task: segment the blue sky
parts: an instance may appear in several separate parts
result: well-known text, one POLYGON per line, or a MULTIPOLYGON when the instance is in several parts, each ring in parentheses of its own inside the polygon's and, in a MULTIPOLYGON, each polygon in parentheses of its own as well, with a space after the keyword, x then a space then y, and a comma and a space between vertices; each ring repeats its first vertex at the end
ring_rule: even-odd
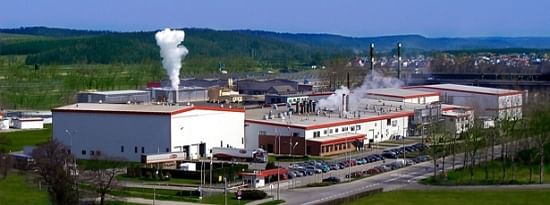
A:
POLYGON ((524 36, 550 36, 550 0, 492 0, 366 0, 342 0, 338 1, 310 0, 178 0, 24 0, 1 0, 0 5, 0 28, 10 28, 28 26, 44 26, 83 29, 127 31, 152 30, 168 27, 194 27, 220 29, 249 29, 299 33, 329 33, 350 36, 373 36, 407 34, 419 34, 431 37, 524 36))

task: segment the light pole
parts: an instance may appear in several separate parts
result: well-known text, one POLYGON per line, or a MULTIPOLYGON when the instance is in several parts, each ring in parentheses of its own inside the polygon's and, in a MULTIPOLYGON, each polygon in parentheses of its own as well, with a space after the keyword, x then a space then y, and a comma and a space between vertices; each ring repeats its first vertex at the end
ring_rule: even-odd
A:
MULTIPOLYGON (((277 160, 277 200, 281 199, 280 198, 279 193, 280 195, 280 162, 281 161, 277 160)), ((278 141, 277 145, 278 147, 278 153, 280 156, 280 135, 278 131, 276 129, 275 131, 277 135, 278 141)))
MULTIPOLYGON (((293 149, 299 144, 299 142, 295 142, 295 143, 293 146, 291 142, 291 146, 292 145, 291 149, 291 153, 293 153, 293 149)), ((294 166, 295 159, 294 161, 294 157, 292 157, 292 163, 294 166)), ((294 179, 292 181, 294 184, 294 179)))

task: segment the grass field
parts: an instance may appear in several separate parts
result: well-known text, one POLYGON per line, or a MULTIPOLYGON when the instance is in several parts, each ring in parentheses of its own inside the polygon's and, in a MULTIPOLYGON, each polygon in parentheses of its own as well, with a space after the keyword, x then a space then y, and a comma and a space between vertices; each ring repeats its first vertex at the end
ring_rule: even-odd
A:
MULTIPOLYGON (((511 167, 508 165, 506 169, 506 177, 502 181, 502 170, 501 161, 494 161, 489 164, 488 169, 488 180, 485 179, 485 170, 483 166, 479 166, 474 169, 474 176, 472 181, 470 181, 470 169, 457 169, 457 170, 448 172, 446 178, 435 180, 431 177, 423 180, 422 182, 426 184, 441 185, 466 185, 473 184, 477 185, 488 184, 529 184, 529 167, 525 165, 519 164, 515 168, 515 180, 512 179, 511 167), (493 175, 493 170, 495 171, 495 175, 493 175)), ((535 166, 532 177, 533 183, 538 183, 538 170, 539 166, 535 166)), ((545 176, 550 176, 550 164, 546 164, 545 169, 545 176)), ((545 182, 549 182, 546 179, 545 182)))
MULTIPOLYGON (((120 175, 117 175, 116 178, 117 180, 128 181, 143 183, 150 183, 157 182, 157 180, 149 179, 138 177, 130 177, 124 174, 120 175)), ((194 179, 186 179, 174 178, 170 178, 170 180, 166 181, 160 181, 158 182, 165 183, 184 184, 194 185, 198 185, 200 184, 200 180, 194 179)))
MULTIPOLYGON (((112 195, 122 197, 135 197, 149 199, 153 199, 153 194, 155 191, 155 198, 159 200, 181 201, 198 203, 213 204, 224 204, 224 195, 221 193, 207 195, 200 201, 197 195, 189 191, 183 191, 183 196, 177 196, 178 191, 176 190, 155 189, 155 190, 147 188, 121 188, 123 189, 118 189, 111 192, 112 195)), ((250 200, 237 200, 234 193, 229 192, 227 198, 228 200, 228 204, 234 205, 243 204, 250 202, 250 200)))
POLYGON ((52 133, 51 132, 51 128, 52 128, 51 124, 46 124, 44 129, 34 130, 17 131, 7 132, 0 132, 0 138, 4 138, 8 140, 9 144, 7 145, 0 145, 0 149, 4 149, 9 152, 12 151, 17 151, 22 150, 24 146, 31 145, 35 145, 47 142, 50 138, 52 133))
POLYGON ((366 204, 371 205, 386 205, 390 204, 409 205, 430 205, 434 204, 441 205, 542 205, 547 204, 550 200, 550 189, 544 189, 542 190, 477 190, 473 191, 461 190, 440 190, 418 191, 402 191, 386 192, 367 197, 361 198, 345 204, 346 205, 362 205, 366 204))
POLYGON ((8 177, 4 179, 0 179, 0 204, 5 205, 20 205, 24 204, 41 205, 45 205, 49 204, 47 192, 43 187, 41 192, 36 186, 32 186, 29 182, 31 177, 22 172, 17 171, 13 171, 9 173, 8 177))

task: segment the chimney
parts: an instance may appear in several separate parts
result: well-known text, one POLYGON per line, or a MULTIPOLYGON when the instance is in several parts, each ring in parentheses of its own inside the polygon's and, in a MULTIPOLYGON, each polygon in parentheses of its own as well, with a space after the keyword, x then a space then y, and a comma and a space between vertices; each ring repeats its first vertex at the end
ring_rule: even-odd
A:
POLYGON ((345 112, 346 108, 345 109, 346 103, 346 94, 342 94, 342 99, 341 112, 345 112))
POLYGON ((350 74, 351 73, 347 72, 347 88, 350 89, 351 89, 350 86, 350 74))
POLYGON ((399 42, 397 45, 397 56, 398 60, 397 73, 397 78, 400 79, 402 78, 400 78, 401 68, 401 50, 402 44, 399 42))
POLYGON ((316 102, 312 100, 312 111, 314 112, 318 111, 316 109, 316 102))

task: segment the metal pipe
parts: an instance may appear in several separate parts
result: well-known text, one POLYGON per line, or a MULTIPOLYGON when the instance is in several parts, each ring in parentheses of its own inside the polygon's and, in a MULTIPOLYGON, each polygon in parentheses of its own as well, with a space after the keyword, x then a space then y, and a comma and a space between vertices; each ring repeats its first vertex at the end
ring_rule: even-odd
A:
POLYGON ((400 79, 402 79, 399 77, 401 77, 400 75, 401 71, 401 50, 402 44, 399 42, 397 45, 397 53, 398 59, 397 74, 397 78, 400 79))
POLYGON ((374 54, 374 43, 371 43, 370 46, 370 67, 371 73, 374 69, 374 57, 375 59, 374 54))

